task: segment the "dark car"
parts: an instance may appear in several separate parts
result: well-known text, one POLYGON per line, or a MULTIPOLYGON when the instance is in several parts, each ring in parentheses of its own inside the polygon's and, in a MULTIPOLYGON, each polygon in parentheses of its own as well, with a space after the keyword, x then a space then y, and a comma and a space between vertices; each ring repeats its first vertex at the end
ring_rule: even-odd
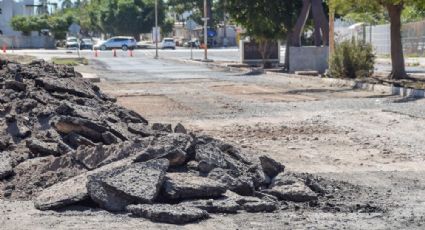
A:
POLYGON ((81 50, 86 49, 91 49, 89 50, 93 49, 94 44, 93 41, 89 38, 84 38, 86 39, 82 39, 80 43, 80 48, 81 50))

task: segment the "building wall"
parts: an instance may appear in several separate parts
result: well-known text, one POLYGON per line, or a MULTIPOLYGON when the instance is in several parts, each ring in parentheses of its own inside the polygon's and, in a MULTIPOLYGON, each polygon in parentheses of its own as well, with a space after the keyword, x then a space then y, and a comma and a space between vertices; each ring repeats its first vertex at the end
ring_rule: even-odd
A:
POLYGON ((34 8, 32 7, 27 7, 27 5, 34 5, 35 1, 33 0, 23 0, 19 1, 11 0, 0 0, 0 7, 1 11, 0 18, 0 29, 3 33, 3 35, 8 36, 19 36, 21 33, 13 30, 10 25, 11 21, 14 16, 21 15, 26 16, 33 15, 34 13, 34 8))

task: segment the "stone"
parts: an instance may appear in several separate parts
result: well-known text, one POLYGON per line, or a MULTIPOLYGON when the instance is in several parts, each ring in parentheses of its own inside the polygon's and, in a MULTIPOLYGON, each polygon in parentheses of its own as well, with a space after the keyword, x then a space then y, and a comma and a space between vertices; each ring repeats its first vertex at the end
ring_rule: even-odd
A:
POLYGON ((108 131, 101 134, 102 135, 103 143, 105 143, 107 145, 115 144, 120 142, 120 141, 115 135, 108 131))
POLYGON ((180 123, 179 123, 175 126, 174 131, 174 133, 178 133, 187 134, 187 131, 185 127, 180 123))
POLYGON ((93 142, 102 142, 102 133, 108 131, 108 127, 98 122, 86 119, 74 117, 66 116, 58 116, 52 123, 53 127, 60 133, 65 134, 76 133, 81 135, 89 139, 93 142))
POLYGON ((254 213, 263 212, 272 212, 276 210, 278 206, 277 205, 277 204, 273 202, 266 201, 260 200, 262 201, 254 202, 248 202, 242 205, 243 209, 248 212, 254 213))
POLYGON ((64 207, 78 203, 83 201, 90 197, 88 192, 87 185, 89 180, 88 177, 99 173, 110 171, 114 169, 119 169, 129 165, 132 162, 128 160, 122 160, 99 168, 95 170, 86 172, 62 182, 56 184, 50 187, 43 190, 34 200, 34 204, 37 209, 44 210, 56 209, 64 207))
POLYGON ((147 149, 135 158, 136 163, 137 162, 142 162, 154 159, 164 158, 169 160, 171 166, 178 166, 183 164, 186 160, 186 153, 182 150, 180 148, 176 148, 171 146, 163 146, 161 147, 151 147, 147 149))
POLYGON ((72 133, 74 132, 70 133, 63 138, 66 143, 71 147, 75 149, 76 149, 80 146, 95 146, 95 143, 94 143, 90 140, 76 133, 72 133))
POLYGON ((52 155, 57 156, 61 155, 59 148, 57 143, 51 143, 40 141, 36 139, 31 139, 26 142, 26 146, 35 154, 37 154, 37 156, 43 156, 52 155))
POLYGON ((133 203, 133 201, 130 197, 119 194, 113 189, 108 186, 105 186, 103 182, 106 179, 120 173, 125 170, 125 167, 121 167, 110 171, 101 172, 93 175, 88 176, 87 189, 89 195, 92 200, 101 208, 110 211, 115 212, 124 211, 127 206, 133 203))
POLYGON ((303 183, 299 182, 296 182, 296 183, 288 185, 273 186, 271 189, 265 190, 262 192, 268 193, 282 200, 297 202, 307 202, 317 200, 318 198, 317 194, 314 192, 308 187, 303 183))
POLYGON ((153 123, 151 127, 152 129, 152 130, 168 133, 172 133, 172 125, 170 124, 154 123, 154 125, 153 123))
POLYGON ((253 182, 250 178, 245 176, 235 177, 231 175, 227 172, 227 170, 219 168, 215 168, 208 174, 208 178, 209 178, 222 183, 225 184, 228 189, 232 191, 241 195, 251 195, 253 194, 255 189, 254 186, 253 182))
POLYGON ((35 79, 35 84, 45 89, 50 92, 67 93, 80 97, 93 98, 97 96, 97 92, 96 88, 92 87, 92 84, 84 79, 75 77, 71 78, 60 78, 44 77, 35 79), (74 86, 78 85, 78 87, 74 86))
POLYGON ((219 197, 226 192, 227 188, 223 184, 207 178, 193 175, 185 173, 168 173, 163 187, 163 192, 165 197, 172 200, 196 199, 197 198, 212 198, 219 197))
POLYGON ((9 153, 7 152, 0 152, 0 180, 2 180, 8 177, 13 174, 13 169, 11 163, 11 158, 9 153))
POLYGON ((260 199, 260 198, 248 196, 241 196, 237 194, 230 191, 227 191, 224 195, 225 198, 234 201, 241 206, 243 210, 245 210, 248 212, 272 212, 276 210, 278 206, 276 202, 265 200, 260 199))
POLYGON ((282 164, 267 156, 264 155, 259 157, 263 171, 265 172, 265 174, 271 178, 273 178, 280 173, 282 173, 283 172, 285 167, 282 164))
POLYGON ((36 209, 42 210, 46 210, 55 209, 63 207, 83 201, 89 197, 87 191, 86 185, 87 181, 87 176, 84 174, 80 175, 60 183, 54 185, 48 188, 43 190, 40 194, 34 201, 34 205, 36 209))
POLYGON ((193 140, 191 136, 184 134, 170 134, 154 138, 150 144, 150 147, 135 157, 135 161, 139 162, 146 161, 152 159, 167 158, 170 162, 170 166, 179 166, 185 163, 188 158, 188 151, 190 154, 193 143, 193 140))
POLYGON ((169 165, 169 161, 166 159, 160 159, 156 160, 152 160, 147 162, 139 163, 134 164, 118 174, 104 179, 103 181, 106 186, 108 186, 119 193, 119 194, 123 194, 129 197, 138 203, 153 203, 155 200, 163 184, 165 175, 169 165))
POLYGON ((9 147, 10 143, 11 140, 9 136, 1 136, 0 139, 0 151, 4 151, 5 150, 9 147))
POLYGON ((98 145, 93 147, 87 146, 80 146, 72 155, 76 160, 85 165, 89 169, 94 169, 106 164, 126 158, 135 155, 146 148, 146 143, 140 142, 137 143, 133 142, 122 142, 122 143, 106 146, 108 145, 98 145))
POLYGON ((209 216, 207 212, 203 210, 197 208, 189 207, 181 205, 159 204, 152 204, 154 205, 146 204, 139 205, 128 205, 127 210, 135 216, 146 218, 152 221, 157 222, 175 224, 180 224, 180 225, 199 221, 208 218, 209 216))
POLYGON ((234 201, 235 200, 227 199, 218 199, 216 200, 210 199, 208 200, 196 200, 183 202, 182 204, 192 207, 198 208, 206 211, 209 213, 237 213, 238 210, 241 210, 241 206, 234 201))
POLYGON ((145 137, 152 136, 155 134, 153 130, 150 129, 150 127, 143 123, 129 123, 128 126, 128 131, 134 134, 141 135, 139 136, 145 137))
POLYGON ((5 82, 5 88, 8 89, 12 89, 16 91, 25 91, 26 89, 26 85, 24 83, 12 80, 9 80, 5 82))
POLYGON ((281 173, 274 177, 270 185, 270 188, 283 185, 290 185, 294 184, 298 182, 303 182, 303 180, 290 173, 281 173))
POLYGON ((221 168, 225 169, 229 167, 228 166, 223 153, 221 151, 217 146, 210 144, 206 144, 208 145, 200 145, 196 146, 196 151, 195 160, 199 162, 198 168, 201 173, 208 173, 214 169, 215 168, 221 168))

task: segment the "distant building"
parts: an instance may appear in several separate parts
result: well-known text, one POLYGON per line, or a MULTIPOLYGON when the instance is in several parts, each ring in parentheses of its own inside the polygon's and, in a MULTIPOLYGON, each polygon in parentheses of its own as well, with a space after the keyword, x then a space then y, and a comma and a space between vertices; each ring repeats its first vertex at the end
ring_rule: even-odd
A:
POLYGON ((10 24, 13 17, 18 15, 27 16, 34 15, 34 6, 35 0, 19 0, 21 1, 13 0, 0 0, 0 33, 5 36, 17 36, 21 35, 21 33, 13 30, 10 24))

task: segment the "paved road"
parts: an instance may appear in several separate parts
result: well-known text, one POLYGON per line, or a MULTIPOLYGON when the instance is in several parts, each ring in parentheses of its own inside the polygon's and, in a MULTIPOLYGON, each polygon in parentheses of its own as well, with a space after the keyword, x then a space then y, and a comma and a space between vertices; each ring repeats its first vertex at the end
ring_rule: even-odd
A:
MULTIPOLYGON (((92 52, 85 51, 81 54, 91 59, 91 66, 81 66, 109 80, 99 84, 103 91, 117 96, 119 103, 138 112, 152 122, 182 123, 190 130, 205 133, 236 144, 255 156, 266 154, 285 164, 288 171, 309 172, 362 186, 372 187, 371 193, 351 194, 328 204, 339 208, 330 212, 321 210, 305 211, 302 205, 266 214, 213 215, 210 219, 197 224, 182 226, 162 225, 124 215, 117 215, 90 209, 81 212, 76 210, 56 212, 42 212, 35 210, 31 202, 12 202, 0 200, 0 222, 5 229, 101 229, 259 229, 317 229, 420 229, 424 224, 425 177, 423 152, 425 139, 425 100, 400 102, 397 97, 327 85, 316 78, 305 79, 264 75, 245 75, 208 69, 204 65, 185 64, 165 59, 154 60, 151 51, 134 52, 135 57, 128 57, 128 53, 119 51, 116 59, 110 52, 101 52, 99 58, 94 58, 92 52), (366 205, 380 208, 377 213, 345 212, 345 208, 366 205), (344 208, 338 212, 340 206, 344 208)), ((38 57, 73 56, 62 51, 38 51, 38 57)), ((167 58, 187 54, 179 50, 161 52, 161 57, 167 58)))
MULTIPOLYGON (((146 63, 153 64, 149 59, 155 57, 155 50, 151 49, 144 49, 142 50, 137 50, 133 51, 133 60, 129 60, 130 56, 128 51, 117 50, 117 59, 113 55, 113 51, 98 51, 98 57, 95 57, 95 51, 85 50, 79 52, 79 55, 91 59, 99 59, 108 63, 108 65, 111 69, 122 70, 143 70, 146 63), (131 66, 129 67, 130 62, 131 66)), ((41 50, 21 50, 11 51, 7 52, 10 53, 30 55, 49 60, 53 57, 78 57, 78 52, 74 50, 71 51, 67 50, 41 50)), ((208 58, 213 60, 216 62, 240 62, 239 48, 229 48, 227 49, 210 49, 208 52, 208 58)), ((190 49, 184 48, 179 48, 175 50, 159 50, 159 56, 161 59, 184 60, 189 60, 191 56, 191 52, 190 49)), ((384 59, 379 59, 380 62, 375 65, 375 70, 381 72, 391 72, 391 67, 389 60, 383 62, 384 59)), ((425 73, 425 66, 421 65, 422 66, 411 66, 406 68, 409 73, 425 73)), ((193 59, 204 59, 204 51, 200 49, 193 49, 193 59)), ((282 48, 281 53, 281 59, 283 63, 285 53, 285 49, 282 48)), ((414 59, 408 61, 421 64, 425 64, 425 61, 418 61, 414 59)))

